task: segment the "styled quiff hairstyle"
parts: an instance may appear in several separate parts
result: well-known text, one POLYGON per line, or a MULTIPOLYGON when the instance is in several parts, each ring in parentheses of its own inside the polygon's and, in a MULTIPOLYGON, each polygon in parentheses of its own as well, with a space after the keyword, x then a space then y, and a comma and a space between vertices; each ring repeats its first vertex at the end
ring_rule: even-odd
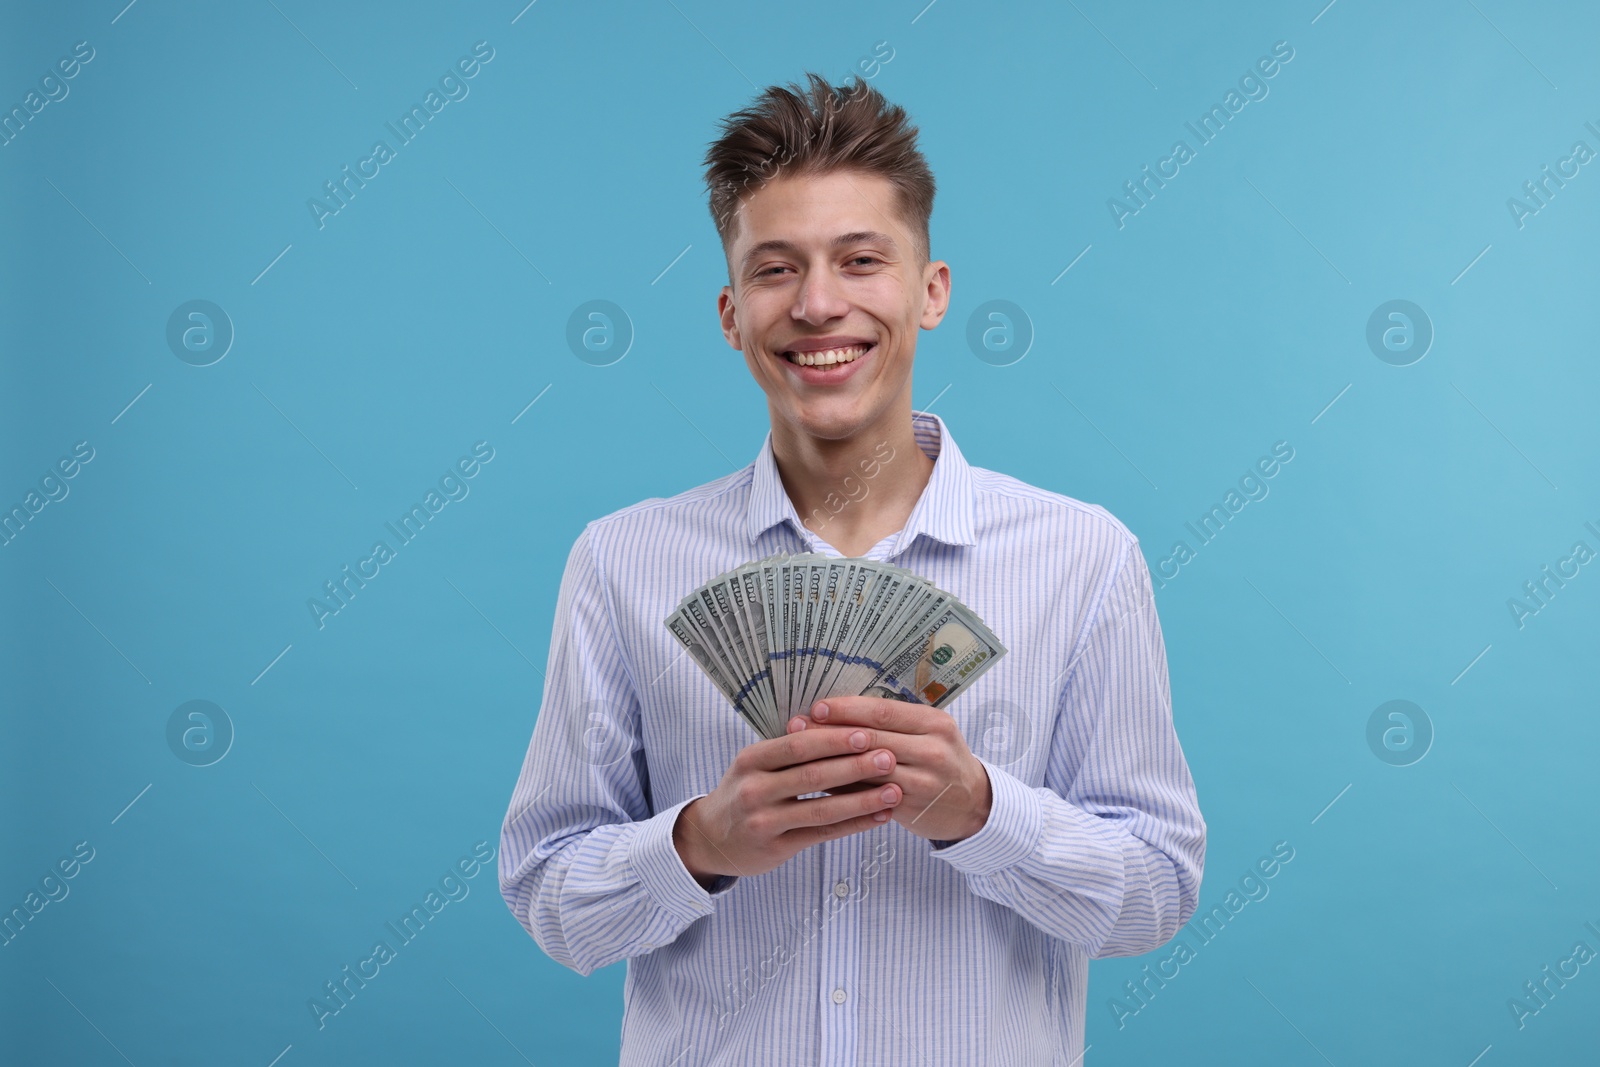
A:
POLYGON ((808 72, 809 93, 796 84, 768 87, 752 105, 721 120, 722 136, 711 144, 704 158, 710 210, 726 255, 738 233, 738 208, 744 197, 778 176, 818 175, 841 170, 858 170, 887 179, 895 188, 896 208, 913 236, 914 252, 925 266, 930 257, 929 223, 935 194, 935 179, 916 143, 918 132, 903 108, 889 103, 879 92, 861 79, 837 88, 820 75, 808 72))

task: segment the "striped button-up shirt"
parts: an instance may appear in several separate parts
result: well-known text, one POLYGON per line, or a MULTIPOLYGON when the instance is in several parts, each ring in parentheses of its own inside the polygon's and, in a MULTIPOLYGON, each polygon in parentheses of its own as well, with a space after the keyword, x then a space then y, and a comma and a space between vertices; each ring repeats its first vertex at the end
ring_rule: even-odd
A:
MULTIPOLYGON (((803 525, 781 483, 769 437, 752 465, 674 497, 650 499, 589 523, 571 548, 558 594, 543 700, 502 829, 499 880, 510 911, 550 957, 583 975, 625 958, 622 1065, 1031 1065, 1065 1067, 1082 1057, 1088 959, 1146 953, 1168 942, 1197 908, 1206 829, 1173 723, 1165 651, 1146 564, 1135 536, 1106 510, 967 464, 938 416, 913 412, 916 443, 936 463, 907 523, 865 554, 908 568, 957 596, 989 624, 1008 652, 947 708, 991 779, 992 811, 980 831, 956 843, 932 843, 894 822, 806 849, 770 872, 699 884, 674 849, 673 826, 682 807, 716 787, 739 750, 759 739, 662 623, 687 593, 725 570, 779 552, 840 553, 803 525)), ((825 535, 828 512, 871 494, 871 478, 896 461, 888 446, 812 520, 825 535)))

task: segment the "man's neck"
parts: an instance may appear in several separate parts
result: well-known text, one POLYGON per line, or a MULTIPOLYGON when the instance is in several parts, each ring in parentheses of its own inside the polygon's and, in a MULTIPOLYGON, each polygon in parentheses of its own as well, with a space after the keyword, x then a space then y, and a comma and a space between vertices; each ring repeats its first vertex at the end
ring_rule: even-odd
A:
POLYGON ((803 524, 844 556, 862 556, 883 538, 903 528, 933 473, 934 463, 917 445, 908 402, 848 439, 833 441, 813 438, 784 423, 773 420, 773 451, 782 483, 803 524))

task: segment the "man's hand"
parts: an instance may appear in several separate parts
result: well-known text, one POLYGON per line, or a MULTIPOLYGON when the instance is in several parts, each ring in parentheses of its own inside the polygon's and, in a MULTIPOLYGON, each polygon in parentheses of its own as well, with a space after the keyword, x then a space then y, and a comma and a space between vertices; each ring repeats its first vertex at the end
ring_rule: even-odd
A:
POLYGON ((685 866, 704 886, 720 875, 749 876, 772 870, 808 846, 883 825, 902 798, 901 785, 890 783, 857 792, 800 800, 806 794, 832 790, 894 772, 896 755, 880 741, 876 730, 835 728, 759 741, 741 750, 715 790, 682 808, 672 837, 685 866))
POLYGON ((969 748, 951 714, 931 706, 863 696, 841 696, 814 703, 810 714, 789 720, 789 737, 809 736, 818 731, 829 735, 848 734, 859 729, 871 729, 877 742, 892 751, 897 759, 893 772, 862 780, 856 788, 869 789, 888 784, 900 786, 905 800, 894 808, 892 818, 911 832, 930 840, 957 841, 973 835, 987 823, 993 794, 986 769, 969 748))

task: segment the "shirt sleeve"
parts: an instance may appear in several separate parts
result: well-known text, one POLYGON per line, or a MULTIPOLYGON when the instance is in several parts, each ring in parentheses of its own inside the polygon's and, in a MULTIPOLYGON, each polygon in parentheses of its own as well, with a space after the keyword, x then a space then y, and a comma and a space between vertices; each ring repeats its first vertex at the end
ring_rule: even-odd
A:
POLYGON ((992 795, 990 818, 976 834, 932 851, 965 875, 973 892, 1013 909, 1047 934, 1084 947, 1091 958, 1137 955, 1154 950, 1170 940, 1197 909, 1207 835, 1193 781, 1173 726, 1165 650, 1147 567, 1135 540, 1110 581, 1069 665, 1054 728, 1035 732, 1051 743, 1043 787, 1034 787, 985 759, 992 795))
POLYGON ((714 901, 737 880, 724 875, 707 890, 686 869, 672 839, 678 814, 695 796, 652 812, 636 688, 621 650, 593 546, 593 524, 578 537, 569 555, 558 594, 542 702, 501 833, 499 878, 502 895, 515 917, 550 957, 582 974, 669 943, 695 921, 714 912, 714 901))

